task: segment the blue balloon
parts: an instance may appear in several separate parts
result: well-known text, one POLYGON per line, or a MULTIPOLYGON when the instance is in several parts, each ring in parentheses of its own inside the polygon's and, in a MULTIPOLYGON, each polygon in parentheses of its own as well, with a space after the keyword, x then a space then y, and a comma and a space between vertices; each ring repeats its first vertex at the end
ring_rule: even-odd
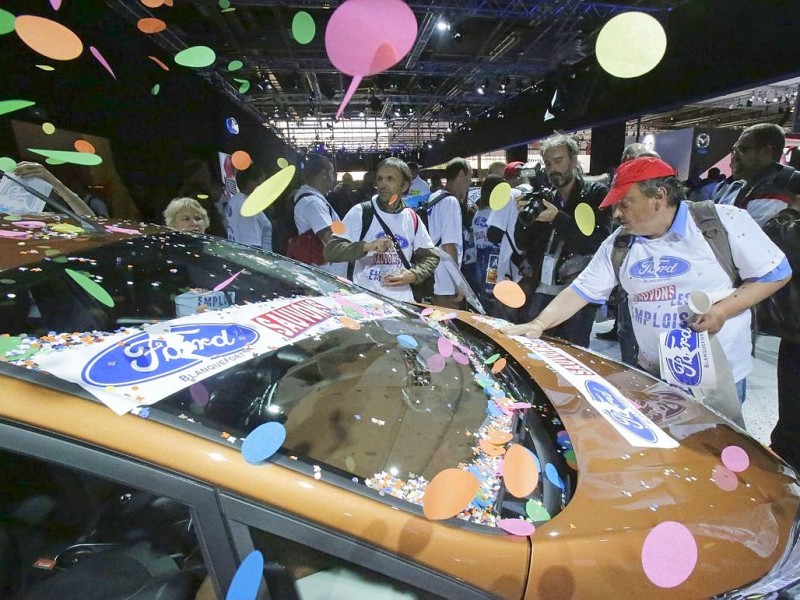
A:
POLYGON ((270 458, 282 445, 286 437, 286 432, 285 428, 281 423, 275 422, 271 422, 259 426, 250 433, 244 440, 242 446, 242 455, 247 462, 253 464, 258 464, 263 462, 270 458))
POLYGON ((264 562, 263 556, 259 550, 253 550, 241 563, 234 576, 226 596, 226 600, 255 600, 263 576, 264 562))
POLYGON ((545 467, 545 474, 548 480, 559 488, 564 489, 564 484, 558 473, 556 467, 551 463, 547 463, 545 467))
POLYGON ((415 338, 411 336, 406 334, 402 334, 397 337, 397 340, 400 346, 407 349, 414 349, 418 347, 418 343, 415 338))

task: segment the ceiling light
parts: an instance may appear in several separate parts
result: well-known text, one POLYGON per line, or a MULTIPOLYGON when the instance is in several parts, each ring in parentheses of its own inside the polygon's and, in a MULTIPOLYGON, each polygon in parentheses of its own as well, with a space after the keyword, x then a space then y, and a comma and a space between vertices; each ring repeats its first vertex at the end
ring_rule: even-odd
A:
POLYGON ((484 84, 479 84, 476 88, 476 92, 481 95, 484 95, 485 93, 485 88, 484 84))
POLYGON ((440 19, 437 23, 436 28, 440 31, 446 31, 450 30, 451 27, 449 23, 444 19, 440 19))

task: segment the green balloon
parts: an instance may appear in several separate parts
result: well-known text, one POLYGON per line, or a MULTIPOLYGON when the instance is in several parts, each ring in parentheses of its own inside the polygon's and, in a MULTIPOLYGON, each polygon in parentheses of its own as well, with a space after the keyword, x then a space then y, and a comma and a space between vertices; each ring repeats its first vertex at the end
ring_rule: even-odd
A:
POLYGON ((35 102, 24 100, 5 100, 0 102, 0 115, 6 114, 12 112, 26 108, 35 105, 35 102))
POLYGON ((525 510, 526 508, 526 513, 531 520, 535 522, 547 521, 551 519, 551 516, 543 506, 533 499, 531 499, 526 503, 525 510))
POLYGON ((0 35, 4 35, 13 31, 15 27, 15 16, 11 13, 7 11, 0 9, 0 35))
POLYGON ((240 84, 239 91, 242 95, 243 94, 250 90, 251 85, 249 81, 244 79, 234 78, 234 82, 235 81, 240 84))
POLYGON ((309 43, 314 39, 316 32, 316 26, 312 16, 308 13, 304 11, 298 11, 294 16, 292 23, 292 34, 297 42, 304 45, 309 43))
POLYGON ((69 269, 65 269, 65 271, 80 287, 90 295, 103 304, 109 307, 114 307, 114 301, 105 289, 94 281, 85 275, 76 271, 69 269))
POLYGON ((154 95, 158 95, 160 91, 160 84, 155 84, 151 89, 151 94, 154 95))
POLYGON ((228 66, 228 70, 232 72, 241 69, 243 66, 243 62, 239 60, 234 60, 230 62, 228 66))
POLYGON ((7 172, 12 172, 16 169, 17 163, 12 159, 8 157, 2 157, 0 160, 0 171, 7 172))
POLYGON ((211 48, 204 46, 195 46, 186 49, 178 53, 174 58, 175 62, 182 66, 194 68, 202 68, 210 66, 216 59, 215 53, 211 48))
POLYGON ((230 8, 231 4, 230 0, 219 0, 218 4, 221 9, 226 9, 230 8))

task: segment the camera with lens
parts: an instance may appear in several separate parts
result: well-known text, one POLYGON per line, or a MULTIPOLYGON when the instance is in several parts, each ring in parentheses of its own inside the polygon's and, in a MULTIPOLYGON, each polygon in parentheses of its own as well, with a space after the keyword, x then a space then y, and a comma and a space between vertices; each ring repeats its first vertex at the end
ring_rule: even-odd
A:
POLYGON ((525 194, 522 199, 524 204, 519 213, 518 218, 525 227, 534 222, 537 218, 546 208, 544 199, 551 203, 555 203, 556 191, 552 189, 541 187, 525 194))

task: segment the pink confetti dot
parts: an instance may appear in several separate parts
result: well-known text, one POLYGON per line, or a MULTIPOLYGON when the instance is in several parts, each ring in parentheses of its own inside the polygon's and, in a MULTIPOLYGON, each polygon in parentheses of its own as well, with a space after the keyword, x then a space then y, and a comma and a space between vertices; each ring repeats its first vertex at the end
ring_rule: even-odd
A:
POLYGON ((750 466, 750 461, 749 456, 745 450, 737 446, 728 446, 721 452, 721 458, 724 465, 732 471, 737 472, 745 471, 750 466))
POLYGON ((712 471, 711 479, 718 487, 724 491, 734 491, 738 486, 738 479, 735 473, 728 468, 722 465, 717 465, 712 471))
POLYGON ((456 362, 462 365, 469 365, 469 358, 463 353, 457 351, 453 351, 452 357, 456 362))
POLYGON ((691 532, 682 524, 672 521, 666 521, 656 526, 647 536, 643 544, 641 560, 644 571, 649 580, 658 587, 671 588, 678 586, 687 580, 696 566, 698 554, 697 544, 691 532))
POLYGON ((445 337, 439 337, 437 344, 439 352, 442 356, 447 357, 451 356, 453 353, 453 345, 452 341, 445 337))
POLYGON ((429 371, 433 373, 437 373, 441 372, 445 369, 446 361, 445 357, 439 354, 434 354, 427 359, 426 364, 429 371))
POLYGON ((535 531, 535 527, 532 522, 520 519, 500 519, 497 523, 498 527, 499 527, 508 533, 518 536, 531 536, 535 531))

